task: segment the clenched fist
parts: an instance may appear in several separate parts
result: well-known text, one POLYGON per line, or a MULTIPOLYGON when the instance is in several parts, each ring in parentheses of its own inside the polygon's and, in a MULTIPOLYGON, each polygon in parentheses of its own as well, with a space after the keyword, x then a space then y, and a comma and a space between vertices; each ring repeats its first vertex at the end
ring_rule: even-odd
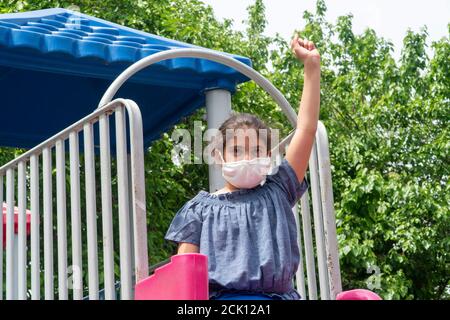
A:
POLYGON ((318 51, 313 42, 306 39, 300 39, 296 33, 291 42, 291 47, 292 51, 295 55, 299 61, 303 62, 305 65, 311 63, 320 64, 320 55, 318 51))

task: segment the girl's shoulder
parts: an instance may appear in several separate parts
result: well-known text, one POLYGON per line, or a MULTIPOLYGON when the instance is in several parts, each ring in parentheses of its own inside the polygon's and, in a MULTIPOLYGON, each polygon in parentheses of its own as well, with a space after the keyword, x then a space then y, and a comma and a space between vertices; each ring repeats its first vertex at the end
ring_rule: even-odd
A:
POLYGON ((281 162, 279 166, 277 166, 272 174, 267 177, 267 185, 273 186, 272 190, 281 194, 285 196, 291 206, 294 206, 295 204, 308 189, 309 185, 306 179, 306 175, 300 183, 295 172, 293 168, 290 164, 288 160, 284 158, 281 162))

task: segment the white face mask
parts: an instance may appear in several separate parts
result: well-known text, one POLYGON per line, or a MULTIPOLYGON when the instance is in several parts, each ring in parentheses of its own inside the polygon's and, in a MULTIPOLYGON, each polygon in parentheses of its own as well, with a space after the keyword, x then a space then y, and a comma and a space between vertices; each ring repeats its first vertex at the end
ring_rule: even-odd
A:
POLYGON ((255 187, 265 181, 266 177, 270 170, 271 166, 271 158, 267 157, 255 158, 251 160, 244 160, 233 162, 225 162, 220 154, 222 162, 222 174, 225 179, 234 186, 238 188, 245 189, 250 189, 255 187))

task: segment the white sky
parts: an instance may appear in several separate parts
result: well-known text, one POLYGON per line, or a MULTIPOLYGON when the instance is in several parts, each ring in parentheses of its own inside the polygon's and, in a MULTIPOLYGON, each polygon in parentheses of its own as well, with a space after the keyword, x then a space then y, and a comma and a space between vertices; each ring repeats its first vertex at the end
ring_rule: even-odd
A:
MULTIPOLYGON (((353 13, 353 31, 358 34, 368 27, 374 29, 377 34, 393 42, 395 51, 395 58, 399 57, 402 42, 408 28, 418 32, 422 26, 426 25, 428 29, 428 42, 429 46, 432 40, 437 40, 444 36, 448 36, 447 25, 450 21, 450 0, 358 0, 326 0, 327 11, 326 15, 327 21, 335 23, 338 16, 349 13, 353 13)), ((274 35, 278 33, 287 40, 291 37, 294 29, 302 29, 305 24, 302 17, 305 10, 315 12, 316 0, 264 0, 268 24, 266 28, 266 35, 274 35)), ((242 21, 248 18, 246 8, 255 0, 201 0, 213 7, 216 17, 220 19, 229 18, 234 19, 234 28, 238 30, 244 30, 242 21)))

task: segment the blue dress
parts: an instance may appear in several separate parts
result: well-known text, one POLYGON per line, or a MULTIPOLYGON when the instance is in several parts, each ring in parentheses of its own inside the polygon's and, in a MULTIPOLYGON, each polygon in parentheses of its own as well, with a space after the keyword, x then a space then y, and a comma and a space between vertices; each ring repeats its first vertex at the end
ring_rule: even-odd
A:
POLYGON ((273 299, 294 300, 302 298, 294 288, 293 279, 299 265, 300 256, 297 241, 297 228, 292 208, 308 188, 308 184, 305 179, 300 183, 293 169, 285 158, 274 175, 268 175, 265 183, 252 189, 245 189, 217 195, 201 191, 177 212, 165 236, 166 240, 191 243, 200 247, 200 253, 208 255, 208 270, 210 299, 218 299, 222 296, 233 294, 259 293, 273 299))

